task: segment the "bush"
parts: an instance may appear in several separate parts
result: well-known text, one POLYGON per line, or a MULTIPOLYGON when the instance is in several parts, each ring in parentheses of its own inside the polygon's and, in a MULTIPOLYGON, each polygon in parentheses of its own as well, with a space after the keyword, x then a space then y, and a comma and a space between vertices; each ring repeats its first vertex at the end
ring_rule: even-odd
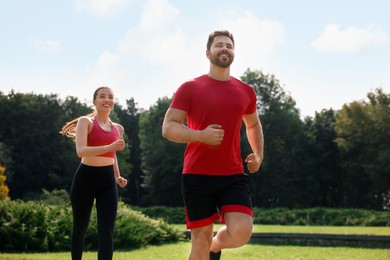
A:
MULTIPOLYGON (((277 208, 266 209, 260 208, 254 208, 254 223, 257 224, 280 225, 318 225, 341 226, 390 226, 390 211, 374 211, 359 209, 336 209, 315 207, 317 208, 299 209, 277 208)), ((185 224, 185 214, 182 207, 171 208, 162 206, 153 206, 155 207, 141 208, 136 208, 137 210, 154 219, 160 219, 172 224, 185 224)))
POLYGON ((157 206, 153 206, 151 207, 143 208, 139 207, 135 207, 134 209, 140 211, 146 215, 154 219, 160 219, 168 223, 173 224, 178 224, 185 223, 186 216, 185 215, 184 208, 182 207, 175 207, 157 206))
POLYGON ((125 207, 121 207, 117 218, 115 234, 115 244, 121 248, 138 248, 150 244, 159 244, 172 242, 176 242, 184 238, 184 235, 161 219, 158 220, 148 217, 142 213, 129 209, 125 207))
MULTIPOLYGON (((17 201, 0 201, 0 251, 22 251, 27 252, 70 251, 70 238, 72 227, 72 212, 69 204, 51 205, 46 203, 30 201, 29 202, 17 201)), ((131 209, 123 203, 119 203, 118 212, 114 236, 116 249, 127 249, 143 247, 149 244, 159 244, 179 241, 183 236, 180 232, 161 220, 155 220, 148 217, 141 213, 131 209)), ((86 250, 97 250, 97 226, 96 209, 94 208, 91 215, 91 219, 85 240, 85 246, 86 250)))
POLYGON ((46 215, 46 209, 43 205, 30 202, 24 203, 17 201, 0 201, 0 249, 7 251, 30 251, 28 250, 44 251, 48 250, 48 243, 46 235, 48 225, 46 215))
POLYGON ((390 226, 390 211, 374 211, 359 209, 336 209, 320 208, 298 209, 277 208, 271 209, 265 209, 255 208, 254 211, 255 216, 254 221, 255 224, 266 224, 289 225, 317 225, 340 226, 390 226))

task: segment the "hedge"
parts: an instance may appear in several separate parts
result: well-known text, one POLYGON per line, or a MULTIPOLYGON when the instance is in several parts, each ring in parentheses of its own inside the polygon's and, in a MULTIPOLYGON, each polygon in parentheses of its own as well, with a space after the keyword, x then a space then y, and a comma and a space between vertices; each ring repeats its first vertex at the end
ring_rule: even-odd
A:
MULTIPOLYGON (((344 226, 390 226, 390 211, 375 211, 360 209, 338 209, 315 207, 317 208, 299 209, 277 208, 268 209, 258 208, 254 208, 254 223, 257 224, 282 225, 313 225, 344 226)), ((171 224, 185 224, 185 216, 184 209, 180 207, 171 208, 162 206, 153 206, 155 207, 141 208, 135 208, 148 216, 155 219, 161 219, 171 224)))
MULTIPOLYGON (((70 239, 72 227, 72 213, 70 205, 65 204, 55 205, 51 205, 44 203, 31 201, 27 202, 19 201, 0 201, 0 251, 5 252, 39 252, 70 251, 70 239)), ((151 244, 161 244, 165 243, 176 242, 184 238, 182 233, 171 226, 162 220, 156 220, 149 217, 140 212, 134 210, 123 203, 119 203, 118 211, 114 235, 115 249, 130 249, 139 248, 151 244)), ((96 250, 98 245, 96 211, 94 207, 91 215, 91 219, 85 241, 85 250, 96 250)))

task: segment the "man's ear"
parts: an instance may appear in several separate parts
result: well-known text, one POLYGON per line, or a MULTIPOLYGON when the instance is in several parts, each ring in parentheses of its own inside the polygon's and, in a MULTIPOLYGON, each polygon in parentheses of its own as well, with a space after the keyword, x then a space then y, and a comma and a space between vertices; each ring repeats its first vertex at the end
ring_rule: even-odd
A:
POLYGON ((208 50, 206 50, 206 55, 209 60, 210 58, 210 51, 208 50))

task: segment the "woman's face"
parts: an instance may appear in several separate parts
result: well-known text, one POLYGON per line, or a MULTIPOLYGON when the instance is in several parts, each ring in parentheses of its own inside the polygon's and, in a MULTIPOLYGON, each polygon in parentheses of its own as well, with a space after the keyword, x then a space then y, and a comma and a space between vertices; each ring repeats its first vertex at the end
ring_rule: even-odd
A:
POLYGON ((110 111, 113 109, 115 102, 114 98, 114 94, 112 90, 108 88, 103 88, 99 90, 93 103, 94 103, 95 106, 97 111, 110 111))

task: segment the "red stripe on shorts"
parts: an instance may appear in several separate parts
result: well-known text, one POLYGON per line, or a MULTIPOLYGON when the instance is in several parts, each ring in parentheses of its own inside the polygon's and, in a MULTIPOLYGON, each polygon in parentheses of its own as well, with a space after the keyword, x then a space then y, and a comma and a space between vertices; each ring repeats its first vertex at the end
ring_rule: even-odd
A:
POLYGON ((186 215, 186 221, 187 229, 190 229, 203 227, 213 223, 218 219, 218 213, 216 212, 211 216, 207 218, 199 220, 191 221, 188 219, 188 215, 186 215))
POLYGON ((224 214, 230 212, 238 212, 247 214, 251 216, 252 217, 254 216, 253 211, 254 210, 250 208, 242 205, 231 204, 233 205, 223 205, 221 209, 220 223, 222 224, 225 223, 224 218, 224 214))

